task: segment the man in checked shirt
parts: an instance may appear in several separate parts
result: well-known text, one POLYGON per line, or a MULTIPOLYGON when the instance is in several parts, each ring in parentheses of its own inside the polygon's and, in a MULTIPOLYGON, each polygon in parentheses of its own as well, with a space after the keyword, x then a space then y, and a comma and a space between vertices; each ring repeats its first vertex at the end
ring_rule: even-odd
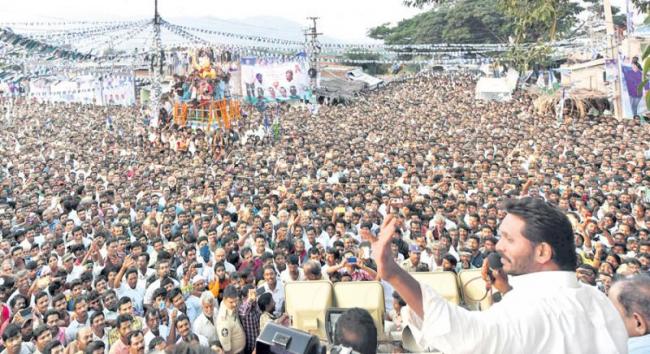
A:
POLYGON ((248 285, 243 288, 241 293, 242 301, 238 310, 240 320, 246 336, 246 344, 244 352, 247 354, 252 353, 255 348, 256 340, 260 331, 260 319, 261 313, 257 305, 256 289, 252 285, 248 285))

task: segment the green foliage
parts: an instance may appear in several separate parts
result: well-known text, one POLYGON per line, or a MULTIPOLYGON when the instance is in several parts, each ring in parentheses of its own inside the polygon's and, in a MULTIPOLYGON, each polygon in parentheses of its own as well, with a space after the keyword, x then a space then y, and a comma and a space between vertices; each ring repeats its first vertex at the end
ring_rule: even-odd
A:
POLYGON ((391 31, 390 26, 389 28, 390 23, 385 23, 381 25, 376 27, 369 30, 368 35, 370 37, 375 39, 384 40, 390 35, 391 31))
MULTIPOLYGON (((591 12, 595 17, 600 18, 604 18, 604 8, 602 0, 582 0, 586 4, 585 9, 591 12)), ((616 6, 611 6, 613 18, 614 26, 626 26, 626 17, 625 13, 622 13, 620 8, 616 6)))
POLYGON ((514 23, 513 46, 507 54, 507 58, 519 72, 526 70, 533 64, 545 65, 549 63, 552 52, 549 44, 557 40, 563 33, 571 28, 576 23, 576 16, 584 9, 575 3, 568 0, 498 0, 499 6, 506 15, 513 19, 514 23), (521 45, 535 43, 526 48, 521 45))
POLYGON ((648 14, 650 11, 650 0, 632 0, 632 4, 641 12, 648 14))
POLYGON ((445 4, 400 22, 394 27, 389 27, 388 24, 383 24, 370 30, 368 34, 371 38, 384 40, 386 44, 461 43, 500 43, 507 41, 508 37, 512 32, 511 19, 505 16, 495 5, 494 0, 463 0, 452 3, 445 4))
POLYGON ((404 0, 403 3, 406 6, 411 7, 422 8, 427 5, 432 5, 446 3, 451 3, 455 1, 453 0, 404 0))
MULTIPOLYGON (((577 14, 582 10, 580 6, 568 0, 459 0, 445 2, 430 10, 400 22, 394 28, 385 23, 368 31, 369 37, 384 40, 386 44, 431 43, 504 43, 517 34, 517 28, 521 28, 523 42, 535 42, 542 39, 548 39, 550 32, 554 35, 568 32, 575 23, 577 14), (520 15, 525 21, 516 21, 520 15)), ((422 1, 418 3, 433 3, 430 1, 422 1)))
POLYGON ((546 43, 555 41, 571 33, 577 21, 577 15, 585 9, 573 0, 408 0, 403 3, 408 6, 421 7, 428 5, 437 5, 433 9, 400 22, 394 27, 383 24, 370 30, 368 34, 371 38, 384 40, 386 44, 461 43, 514 43, 514 47, 507 55, 507 60, 521 70, 527 69, 531 63, 544 64, 548 62, 553 50, 546 43), (530 45, 530 48, 521 48, 522 44, 530 45))

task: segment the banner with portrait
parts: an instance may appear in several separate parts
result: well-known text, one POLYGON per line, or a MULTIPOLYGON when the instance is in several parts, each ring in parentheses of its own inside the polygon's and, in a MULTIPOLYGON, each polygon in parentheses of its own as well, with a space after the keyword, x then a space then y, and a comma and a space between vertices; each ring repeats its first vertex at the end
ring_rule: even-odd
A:
POLYGON ((308 63, 304 56, 300 56, 289 60, 284 59, 249 57, 241 57, 241 69, 242 91, 245 95, 246 100, 250 102, 255 103, 262 99, 267 102, 274 101, 283 101, 303 99, 308 98, 309 90, 308 63))
POLYGON ((97 77, 90 75, 85 76, 80 76, 73 79, 38 79, 30 81, 29 86, 29 96, 43 102, 56 102, 92 104, 103 105, 116 105, 129 106, 135 104, 135 95, 133 78, 128 76, 109 76, 97 77))
POLYGON ((623 58, 620 61, 620 80, 621 94, 622 116, 625 118, 632 118, 637 115, 641 116, 648 111, 644 98, 650 87, 647 83, 640 91, 639 88, 643 80, 643 76, 641 64, 638 61, 638 59, 631 59, 623 58))

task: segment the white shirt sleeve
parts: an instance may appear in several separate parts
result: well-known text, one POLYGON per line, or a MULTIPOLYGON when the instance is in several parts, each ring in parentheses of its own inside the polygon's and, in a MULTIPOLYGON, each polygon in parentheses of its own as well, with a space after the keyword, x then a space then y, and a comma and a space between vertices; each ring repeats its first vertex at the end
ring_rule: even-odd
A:
POLYGON ((491 321, 487 312, 471 312, 461 307, 450 303, 427 286, 421 284, 424 315, 425 321, 409 308, 409 315, 407 321, 418 344, 424 349, 435 349, 447 353, 463 353, 486 352, 501 353, 508 352, 505 346, 507 342, 498 329, 491 321), (502 341, 502 346, 496 346, 493 342, 502 341))
POLYGON ((578 285, 572 272, 545 272, 557 274, 536 274, 529 277, 527 284, 513 284, 514 289, 504 296, 501 302, 482 312, 470 311, 450 303, 427 286, 421 284, 424 315, 422 319, 411 310, 405 322, 411 328, 415 339, 424 350, 436 349, 445 353, 584 353, 627 353, 627 336, 622 320, 607 298, 596 290, 578 285), (562 282, 562 277, 571 278, 566 285, 554 286, 553 282, 562 282))

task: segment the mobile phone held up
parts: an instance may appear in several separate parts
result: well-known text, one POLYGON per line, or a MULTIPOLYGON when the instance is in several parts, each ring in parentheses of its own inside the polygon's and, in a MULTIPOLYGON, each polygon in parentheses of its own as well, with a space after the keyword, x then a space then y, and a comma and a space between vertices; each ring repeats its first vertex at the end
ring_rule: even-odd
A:
POLYGON ((403 199, 401 198, 391 198, 390 201, 390 205, 391 213, 398 214, 399 214, 400 210, 403 206, 403 199))

